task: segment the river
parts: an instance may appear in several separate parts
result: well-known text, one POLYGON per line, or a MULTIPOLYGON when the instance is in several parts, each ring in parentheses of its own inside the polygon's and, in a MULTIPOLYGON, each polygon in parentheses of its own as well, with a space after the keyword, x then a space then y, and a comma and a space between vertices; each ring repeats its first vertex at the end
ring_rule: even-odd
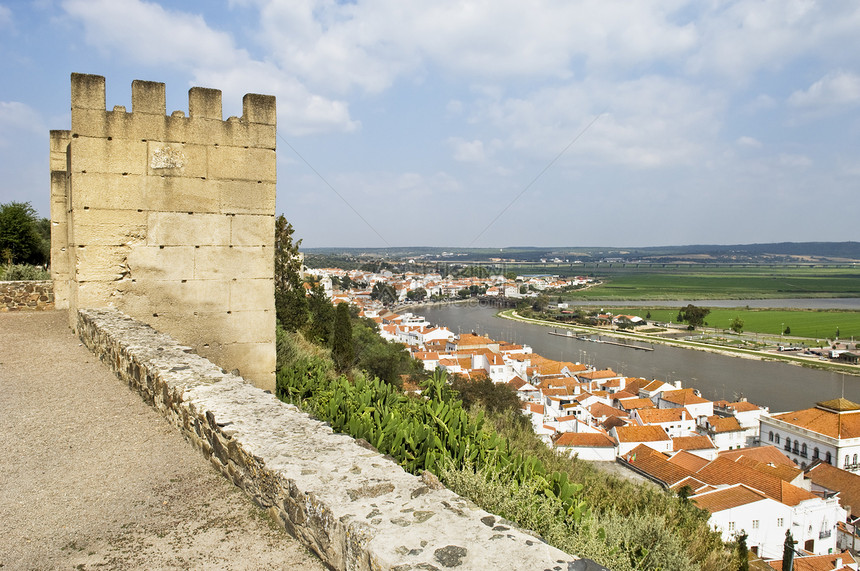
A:
MULTIPOLYGON (((731 401, 743 396, 755 404, 769 406, 771 413, 809 408, 816 402, 843 396, 855 402, 860 402, 860 377, 818 370, 777 362, 747 359, 654 344, 654 351, 644 351, 550 335, 553 328, 501 319, 495 316, 497 309, 476 303, 464 303, 438 306, 417 307, 411 310, 434 324, 445 325, 455 333, 475 332, 492 338, 531 346, 535 352, 552 359, 585 363, 600 368, 610 368, 627 376, 659 379, 672 382, 682 381, 684 388, 698 388, 703 397, 713 400, 725 399, 731 401)), ((737 305, 745 305, 747 301, 737 301, 737 305)))

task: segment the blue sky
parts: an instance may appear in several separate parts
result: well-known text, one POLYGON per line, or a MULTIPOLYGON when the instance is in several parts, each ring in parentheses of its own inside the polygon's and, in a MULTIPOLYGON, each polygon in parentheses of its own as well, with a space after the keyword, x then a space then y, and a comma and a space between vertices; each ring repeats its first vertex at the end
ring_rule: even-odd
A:
POLYGON ((517 0, 447 1, 210 0, 206 2, 119 0, 0 1, 0 202, 28 201, 48 217, 48 129, 69 129, 69 77, 72 71, 106 76, 107 106, 130 105, 130 85, 135 78, 166 83, 168 111, 187 110, 187 90, 194 85, 223 90, 224 116, 241 115, 241 95, 251 92, 278 96, 278 213, 285 214, 306 246, 630 246, 860 240, 860 2, 850 1, 517 0))

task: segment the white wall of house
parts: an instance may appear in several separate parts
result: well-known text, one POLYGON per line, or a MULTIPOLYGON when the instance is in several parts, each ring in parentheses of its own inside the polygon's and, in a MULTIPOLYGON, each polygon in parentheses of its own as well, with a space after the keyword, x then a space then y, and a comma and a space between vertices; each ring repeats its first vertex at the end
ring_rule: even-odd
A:
POLYGON ((710 437, 712 441, 719 451, 733 450, 747 446, 746 445, 746 435, 745 431, 734 431, 728 432, 712 433, 706 430, 701 430, 700 432, 710 437))
POLYGON ((728 542, 733 541, 738 533, 742 530, 748 534, 747 543, 748 548, 757 548, 759 556, 770 558, 782 558, 783 546, 785 539, 785 532, 792 527, 792 515, 790 507, 768 497, 762 500, 712 513, 709 519, 709 523, 713 529, 721 533, 723 541, 728 542))
POLYGON ((826 462, 827 452, 831 454, 831 464, 842 469, 856 473, 860 473, 860 438, 846 439, 838 439, 826 436, 776 420, 762 415, 760 419, 760 440, 763 445, 774 445, 800 466, 811 464, 817 457, 826 462), (785 447, 788 439, 790 448, 785 447), (818 457, 814 456, 817 447, 818 457), (804 444, 806 453, 804 455, 804 444))
POLYGON ((559 452, 567 454, 571 457, 578 456, 581 460, 596 461, 614 462, 616 457, 616 447, 584 447, 556 447, 559 452))

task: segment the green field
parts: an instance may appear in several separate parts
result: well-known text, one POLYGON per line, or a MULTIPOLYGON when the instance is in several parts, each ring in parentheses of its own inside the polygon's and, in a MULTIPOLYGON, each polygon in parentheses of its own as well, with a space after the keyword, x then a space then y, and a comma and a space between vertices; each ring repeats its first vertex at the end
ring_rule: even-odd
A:
MULTIPOLYGON (((728 330, 732 321, 736 316, 744 321, 743 331, 748 333, 755 332, 776 339, 786 327, 790 327, 790 336, 785 338, 788 344, 792 338, 803 338, 815 341, 834 338, 838 327, 840 340, 847 341, 854 339, 860 341, 860 311, 845 311, 762 309, 749 309, 741 308, 711 308, 711 312, 706 318, 706 328, 715 328, 719 330, 728 330)), ((663 322, 676 322, 678 308, 614 307, 606 309, 615 314, 637 315, 643 318, 650 312, 651 319, 663 322)))
POLYGON ((566 294, 562 297, 574 301, 578 299, 605 300, 727 299, 753 299, 811 297, 860 297, 860 268, 764 266, 706 268, 699 265, 679 268, 599 268, 590 273, 604 281, 601 285, 566 294))

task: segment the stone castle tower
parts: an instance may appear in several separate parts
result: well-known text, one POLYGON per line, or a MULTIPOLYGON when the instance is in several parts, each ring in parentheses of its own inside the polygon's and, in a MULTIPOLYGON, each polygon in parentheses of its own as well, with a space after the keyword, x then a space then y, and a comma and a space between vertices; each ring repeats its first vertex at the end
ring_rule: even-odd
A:
POLYGON ((274 226, 276 183, 276 113, 274 96, 248 94, 243 97, 243 117, 222 120, 221 91, 196 87, 189 90, 189 116, 178 110, 167 116, 164 83, 133 81, 131 113, 120 105, 107 112, 104 76, 71 74, 71 131, 51 131, 50 149, 52 242, 51 262, 57 308, 69 307, 73 327, 77 308, 115 307, 171 336, 224 369, 235 370, 261 388, 274 390, 275 350, 274 267, 274 226))

